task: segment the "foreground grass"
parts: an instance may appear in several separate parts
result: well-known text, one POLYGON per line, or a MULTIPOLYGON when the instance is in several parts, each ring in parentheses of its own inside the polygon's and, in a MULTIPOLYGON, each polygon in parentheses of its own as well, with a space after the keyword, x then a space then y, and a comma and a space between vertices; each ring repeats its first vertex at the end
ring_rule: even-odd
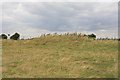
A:
POLYGON ((3 78, 50 78, 117 78, 118 72, 118 41, 116 40, 97 40, 87 39, 86 37, 70 36, 45 36, 47 37, 34 38, 36 39, 28 40, 3 40, 2 47, 2 56, 3 62, 2 66, 3 74, 2 73, 3 78))

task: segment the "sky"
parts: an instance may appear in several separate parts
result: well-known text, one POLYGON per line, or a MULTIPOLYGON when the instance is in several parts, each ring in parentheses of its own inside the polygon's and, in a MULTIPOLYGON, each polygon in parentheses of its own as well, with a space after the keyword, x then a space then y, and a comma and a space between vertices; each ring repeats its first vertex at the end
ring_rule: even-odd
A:
POLYGON ((61 33, 69 32, 71 33, 76 32, 84 34, 90 34, 95 33, 98 38, 101 37, 111 37, 109 38, 116 37, 117 39, 118 35, 118 3, 116 2, 107 2, 109 3, 101 2, 4 2, 0 10, 2 10, 2 19, 1 21, 0 19, 0 24, 2 20, 2 32, 2 33, 9 34, 13 35, 16 31, 17 32, 21 35, 21 38, 37 37, 45 33, 56 33, 56 32, 60 34, 61 33))

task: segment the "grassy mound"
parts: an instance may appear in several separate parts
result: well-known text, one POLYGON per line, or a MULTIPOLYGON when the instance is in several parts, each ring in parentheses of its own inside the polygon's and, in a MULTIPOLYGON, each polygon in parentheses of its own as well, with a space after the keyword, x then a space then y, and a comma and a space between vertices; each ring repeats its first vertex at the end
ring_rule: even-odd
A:
POLYGON ((69 35, 59 36, 60 35, 53 36, 49 35, 49 36, 42 37, 29 40, 3 40, 2 47, 3 68, 3 78, 14 78, 12 77, 19 78, 116 78, 118 74, 118 41, 116 40, 96 40, 90 39, 86 36, 82 36, 72 35, 74 36, 69 35))

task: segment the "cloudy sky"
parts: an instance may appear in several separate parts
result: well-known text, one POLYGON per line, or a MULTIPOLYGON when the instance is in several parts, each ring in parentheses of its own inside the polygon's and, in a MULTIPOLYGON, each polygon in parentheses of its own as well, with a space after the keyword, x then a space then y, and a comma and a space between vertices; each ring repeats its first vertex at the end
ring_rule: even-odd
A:
MULTIPOLYGON (((58 32, 56 33, 73 32, 77 32, 85 34, 89 34, 93 33, 97 35, 97 37, 118 37, 118 3, 116 2, 111 2, 107 3, 101 2, 96 3, 94 2, 4 2, 2 5, 2 33, 9 34, 7 33, 13 34, 16 32, 17 32, 21 34, 21 37, 28 37, 32 36, 33 37, 37 37, 44 33, 51 33, 58 32)), ((1 23, 1 19, 0 21, 1 23)))

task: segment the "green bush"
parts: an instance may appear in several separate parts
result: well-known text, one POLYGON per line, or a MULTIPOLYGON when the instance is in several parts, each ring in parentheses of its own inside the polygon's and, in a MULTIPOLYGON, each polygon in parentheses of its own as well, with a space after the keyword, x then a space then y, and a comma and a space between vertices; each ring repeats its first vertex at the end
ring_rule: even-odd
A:
POLYGON ((96 38, 96 35, 95 34, 91 34, 87 36, 90 38, 96 38))
POLYGON ((16 33, 10 37, 10 39, 17 40, 19 39, 20 35, 17 33, 16 33))
POLYGON ((7 35, 3 34, 2 33, 0 37, 3 39, 7 39, 7 35))

